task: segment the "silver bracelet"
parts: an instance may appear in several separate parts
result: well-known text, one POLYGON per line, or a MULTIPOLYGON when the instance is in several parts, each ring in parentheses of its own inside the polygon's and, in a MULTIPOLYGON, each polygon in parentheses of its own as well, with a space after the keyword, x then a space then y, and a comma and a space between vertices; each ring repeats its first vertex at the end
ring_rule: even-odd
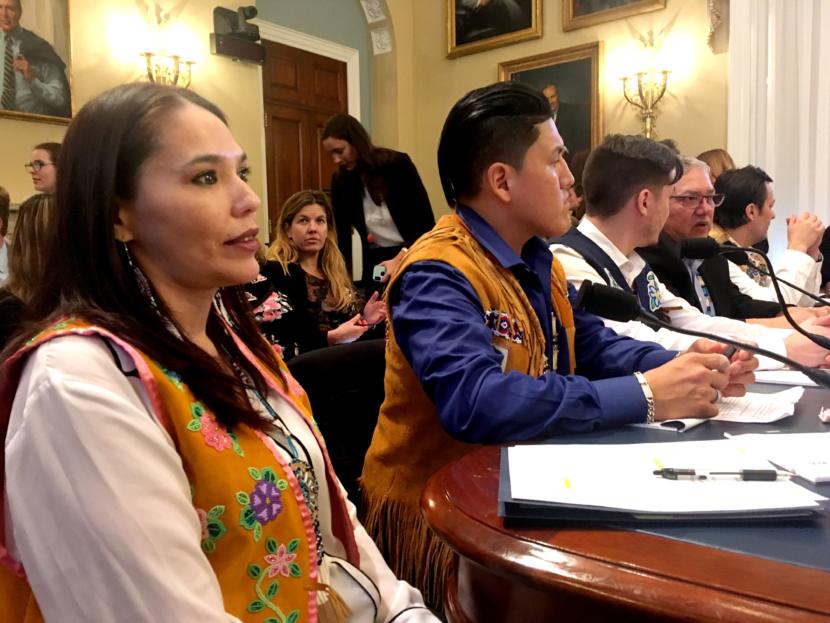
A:
POLYGON ((648 382, 643 373, 639 372, 635 372, 634 375, 640 385, 646 400, 647 407, 646 418, 646 423, 653 423, 655 420, 655 404, 652 390, 648 382))

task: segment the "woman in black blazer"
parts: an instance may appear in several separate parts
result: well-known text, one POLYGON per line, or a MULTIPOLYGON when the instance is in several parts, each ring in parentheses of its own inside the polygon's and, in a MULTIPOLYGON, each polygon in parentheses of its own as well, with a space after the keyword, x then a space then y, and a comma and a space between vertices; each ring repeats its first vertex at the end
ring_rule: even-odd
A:
POLYGON ((351 270, 351 231, 354 226, 362 242, 363 265, 362 282, 365 288, 371 286, 374 266, 381 264, 387 272, 381 281, 386 281, 397 268, 405 251, 415 240, 434 226, 435 222, 427 193, 412 160, 404 153, 374 146, 366 130, 355 118, 345 114, 339 114, 328 120, 323 133, 323 147, 332 157, 338 169, 332 177, 331 190, 339 247, 351 270))

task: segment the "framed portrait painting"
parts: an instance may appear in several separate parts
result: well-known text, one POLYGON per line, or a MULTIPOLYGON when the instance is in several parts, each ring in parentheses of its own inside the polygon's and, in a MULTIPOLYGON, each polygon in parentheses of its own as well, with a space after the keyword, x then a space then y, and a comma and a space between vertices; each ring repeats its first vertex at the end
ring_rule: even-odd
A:
POLYGON ((448 38, 448 58, 452 58, 542 36, 542 0, 447 0, 448 38))
POLYGON ((585 154, 602 140, 602 126, 600 80, 601 42, 588 44, 542 54, 499 64, 499 79, 503 81, 510 80, 524 83, 541 91, 548 98, 555 124, 569 151, 568 160, 572 160, 580 153, 585 154))
POLYGON ((0 117, 10 117, 68 124, 72 113, 70 81, 70 43, 68 9, 68 0, 0 0, 0 53, 4 57, 0 69, 0 117))
POLYGON ((666 7, 666 0, 563 0, 563 31, 569 31, 601 23, 629 17, 646 12, 662 9, 666 7))

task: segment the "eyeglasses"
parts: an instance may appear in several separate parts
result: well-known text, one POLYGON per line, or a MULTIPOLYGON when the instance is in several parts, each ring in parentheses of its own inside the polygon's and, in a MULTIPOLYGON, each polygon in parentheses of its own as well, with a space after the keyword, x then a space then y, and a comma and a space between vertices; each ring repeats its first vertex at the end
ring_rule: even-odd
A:
POLYGON ((703 201, 715 207, 721 206, 725 198, 725 194, 721 193, 716 193, 709 195, 699 195, 695 194, 683 195, 674 195, 669 198, 677 201, 685 208, 690 209, 698 207, 703 201))
POLYGON ((24 164, 24 168, 31 173, 39 171, 46 166, 55 164, 51 162, 45 162, 41 160, 34 160, 24 164))

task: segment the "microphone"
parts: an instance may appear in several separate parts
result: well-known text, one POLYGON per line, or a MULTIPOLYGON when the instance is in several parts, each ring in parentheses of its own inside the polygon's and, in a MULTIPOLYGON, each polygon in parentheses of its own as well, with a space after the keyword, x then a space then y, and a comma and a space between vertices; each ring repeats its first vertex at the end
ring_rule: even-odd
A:
POLYGON ((805 330, 793 319, 783 298, 779 284, 779 278, 775 275, 770 261, 766 254, 753 248, 739 247, 720 245, 710 237, 693 238, 684 240, 680 243, 680 251, 681 257, 691 259, 708 259, 721 254, 727 255, 739 252, 747 253, 751 252, 760 255, 764 260, 769 270, 767 274, 771 277, 778 301, 781 305, 783 315, 792 328, 823 348, 830 350, 830 340, 824 337, 805 330))
POLYGON ((823 372, 801 364, 781 355, 756 346, 721 336, 673 326, 664 322, 656 316, 642 309, 635 295, 607 285, 594 283, 586 280, 580 286, 574 304, 575 308, 612 320, 623 322, 635 320, 642 322, 655 330, 661 328, 696 337, 709 339, 764 356, 789 366, 799 371, 822 387, 830 389, 830 376, 823 372))
MULTIPOLYGON (((712 239, 708 237, 702 238, 695 238, 681 241, 681 256, 692 259, 707 259, 717 254, 721 254, 738 258, 745 258, 749 252, 757 253, 762 256, 763 253, 754 248, 736 247, 728 245, 719 245, 712 239)), ((814 294, 760 267, 755 268, 762 274, 768 276, 803 294, 812 299, 822 306, 830 305, 827 301, 814 294)))

